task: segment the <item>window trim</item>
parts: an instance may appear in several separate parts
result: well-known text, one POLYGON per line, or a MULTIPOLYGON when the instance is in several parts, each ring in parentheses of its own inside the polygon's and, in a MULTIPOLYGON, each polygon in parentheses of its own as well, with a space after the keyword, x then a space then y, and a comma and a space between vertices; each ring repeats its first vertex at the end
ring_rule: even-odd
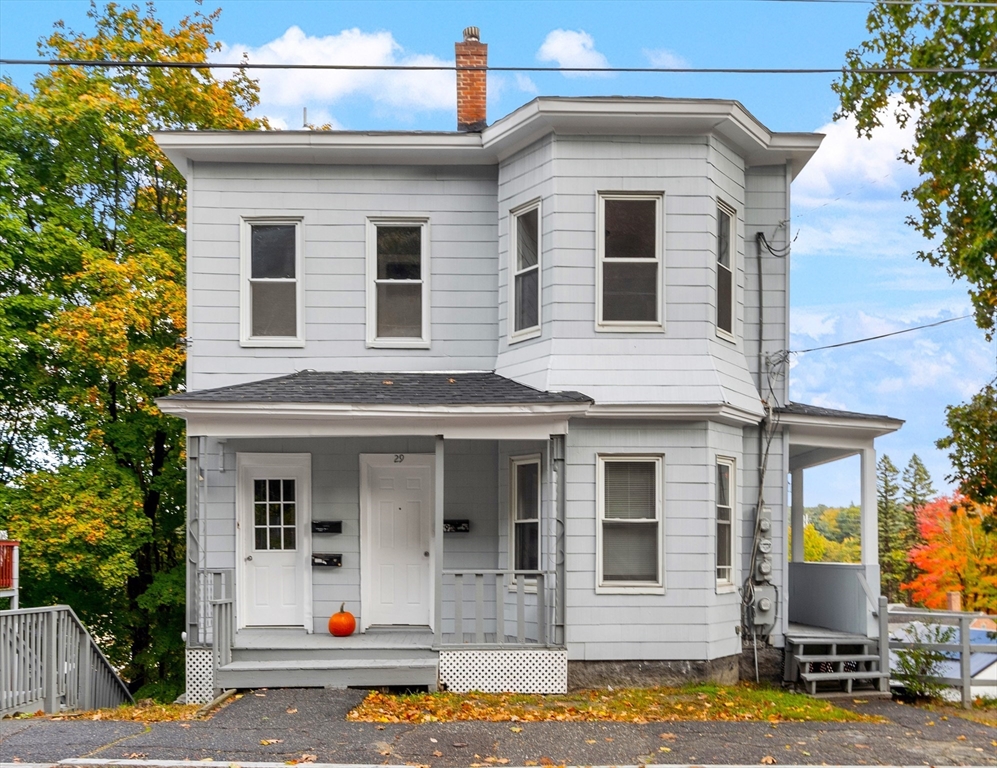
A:
POLYGON ((542 332, 542 305, 541 301, 543 285, 542 276, 544 267, 542 237, 542 198, 537 198, 509 210, 509 269, 508 292, 508 328, 509 344, 515 343, 540 336, 542 332), (516 284, 516 276, 529 270, 518 270, 518 218, 533 210, 537 210, 537 265, 528 269, 537 269, 537 325, 519 330, 515 330, 516 284))
MULTIPOLYGON (((736 588, 735 575, 737 571, 737 547, 734 539, 737 528, 737 475, 736 460, 732 457, 718 454, 715 458, 715 466, 725 465, 729 468, 730 476, 730 497, 729 501, 730 515, 730 560, 731 576, 729 580, 723 580, 716 576, 716 593, 723 593, 734 592, 736 588)), ((719 509, 716 473, 714 479, 714 574, 719 566, 717 561, 719 557, 719 539, 715 527, 719 525, 719 509)))
POLYGON ((240 221, 240 347, 272 347, 277 348, 304 347, 306 342, 305 333, 304 248, 303 234, 304 218, 291 216, 241 216, 240 221), (251 290, 252 274, 252 229, 254 225, 295 226, 295 257, 296 309, 295 318, 297 335, 293 336, 252 336, 252 294, 251 290))
MULTIPOLYGON (((543 570, 540 566, 542 562, 542 539, 540 527, 542 511, 542 502, 543 470, 541 453, 534 453, 525 455, 509 456, 509 502, 508 506, 509 526, 509 569, 513 571, 517 570, 516 565, 515 529, 519 522, 530 522, 518 520, 517 511, 518 494, 517 489, 517 467, 534 463, 537 467, 537 516, 535 520, 538 534, 537 545, 537 556, 538 570, 543 570)), ((516 580, 512 579, 510 586, 514 586, 516 580)), ((526 583, 533 583, 534 579, 528 579, 526 583)))
MULTIPOLYGON (((731 292, 731 328, 729 332, 719 326, 719 278, 720 274, 719 251, 715 253, 715 265, 716 269, 714 282, 715 310, 714 323, 717 337, 736 343, 736 337, 735 333, 737 322, 736 314, 737 302, 737 214, 734 208, 723 200, 717 198, 717 210, 726 213, 730 218, 729 244, 730 250, 731 292)), ((717 220, 717 239, 719 236, 719 214, 717 220)))
POLYGON ((412 214, 392 216, 368 216, 366 220, 366 348, 430 349, 431 343, 431 316, 430 299, 431 295, 430 282, 431 275, 430 248, 430 220, 428 216, 412 214), (421 226, 421 262, 420 267, 422 291, 422 337, 389 337, 381 338, 377 336, 377 226, 421 226))
POLYGON ((595 593, 600 594, 665 594, 665 564, 664 531, 665 527, 664 510, 664 454, 596 454, 596 572, 595 593), (606 581, 603 575, 603 528, 605 521, 605 465, 611 462, 635 462, 633 461, 653 462, 655 466, 655 487, 656 520, 658 527, 657 545, 658 549, 658 578, 656 582, 632 582, 606 581))
MULTIPOLYGON (((665 286, 665 255, 664 251, 665 192, 596 192, 596 220, 595 224, 596 256, 596 297, 595 330, 599 332, 612 332, 661 333, 665 331, 665 306, 664 302, 665 286), (655 242, 656 262, 658 266, 657 299, 657 319, 653 321, 603 321, 603 265, 606 260, 604 236, 605 226, 605 204, 606 200, 653 200, 656 204, 656 233, 655 242)), ((647 259, 634 259, 630 260, 614 259, 617 263, 647 263, 647 259)))

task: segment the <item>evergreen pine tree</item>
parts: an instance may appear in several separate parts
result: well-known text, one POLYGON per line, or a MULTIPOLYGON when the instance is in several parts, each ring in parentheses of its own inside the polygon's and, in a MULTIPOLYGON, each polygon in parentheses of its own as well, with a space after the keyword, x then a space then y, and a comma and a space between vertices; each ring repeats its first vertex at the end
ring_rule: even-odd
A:
MULTIPOLYGON (((901 490, 902 504, 900 511, 902 526, 902 538, 899 543, 904 552, 908 554, 915 548, 924 544, 918 525, 918 515, 937 493, 931 482, 930 474, 917 455, 913 454, 903 473, 901 490)), ((919 569, 909 557, 905 557, 904 567, 901 574, 903 583, 912 582, 919 573, 919 569)))
POLYGON ((881 579, 881 592, 892 602, 896 602, 900 596, 900 585, 903 581, 907 568, 907 550, 904 546, 903 515, 904 511, 901 505, 899 478, 899 471, 885 453, 877 464, 877 511, 879 556, 881 579))

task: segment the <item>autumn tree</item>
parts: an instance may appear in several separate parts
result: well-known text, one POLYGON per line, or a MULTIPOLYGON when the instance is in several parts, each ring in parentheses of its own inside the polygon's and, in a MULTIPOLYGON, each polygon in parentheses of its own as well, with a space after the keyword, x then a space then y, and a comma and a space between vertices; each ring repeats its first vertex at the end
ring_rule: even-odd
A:
MULTIPOLYGON (((10 480, 0 518, 24 543, 25 592, 41 602, 67 599, 93 623, 111 622, 116 653, 133 688, 168 697, 182 681, 182 642, 184 590, 184 436, 182 422, 160 414, 153 400, 183 387, 185 354, 185 188, 183 178, 159 150, 150 132, 169 129, 256 129, 263 126, 245 115, 257 102, 257 86, 242 70, 222 81, 207 69, 61 66, 37 76, 30 93, 21 93, 7 80, 0 85, 0 212, 4 217, 0 248, 0 361, 10 362, 16 375, 0 387, 4 470, 10 480), (130 563, 113 556, 114 568, 94 571, 98 583, 63 578, 62 570, 91 562, 77 549, 81 540, 95 544, 95 551, 125 553, 130 563), (53 519, 74 521, 69 539, 45 522, 53 519), (32 466, 32 456, 43 456, 57 468, 32 466), (72 552, 77 565, 59 563, 72 552)), ((84 35, 61 26, 39 45, 41 56, 54 59, 208 61, 216 15, 196 13, 167 30, 157 18, 154 9, 111 5, 89 11, 95 30, 84 35)))
POLYGON ((946 592, 955 591, 962 593, 963 610, 997 613, 997 533, 984 527, 983 520, 994 513, 963 497, 939 497, 923 507, 918 514, 919 532, 925 542, 912 551, 911 559, 919 571, 918 575, 903 587, 910 590, 914 601, 929 608, 946 608, 946 592))
MULTIPOLYGON (((847 69, 833 87, 841 99, 837 117, 853 116, 860 136, 870 137, 886 121, 913 126, 914 144, 901 152, 900 159, 916 168, 920 182, 903 196, 916 204, 916 213, 907 220, 933 247, 917 252, 920 259, 945 269, 952 278, 967 281, 977 324, 992 339, 997 321, 997 148, 997 90, 991 70, 997 67, 997 9, 985 3, 915 2, 874 4, 866 20, 870 38, 846 54, 847 69)), ((948 434, 937 446, 949 449, 956 473, 947 479, 958 482, 964 495, 991 510, 997 494, 997 391, 992 382, 968 403, 947 409, 948 434)))

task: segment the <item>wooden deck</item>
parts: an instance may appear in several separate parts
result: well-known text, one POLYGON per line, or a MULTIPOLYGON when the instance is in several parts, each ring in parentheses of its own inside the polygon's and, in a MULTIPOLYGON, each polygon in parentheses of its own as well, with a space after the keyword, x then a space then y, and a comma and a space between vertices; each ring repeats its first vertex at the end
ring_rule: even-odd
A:
POLYGON ((793 640, 814 643, 822 641, 846 644, 850 641, 859 644, 870 639, 866 636, 820 627, 789 622, 786 634, 787 642, 793 640))
POLYGON ((434 637, 432 630, 427 627, 411 627, 369 628, 365 633, 357 632, 347 637, 335 637, 326 632, 308 634, 304 629, 288 628, 245 628, 237 631, 234 636, 233 649, 335 650, 340 651, 395 649, 432 649, 434 637))

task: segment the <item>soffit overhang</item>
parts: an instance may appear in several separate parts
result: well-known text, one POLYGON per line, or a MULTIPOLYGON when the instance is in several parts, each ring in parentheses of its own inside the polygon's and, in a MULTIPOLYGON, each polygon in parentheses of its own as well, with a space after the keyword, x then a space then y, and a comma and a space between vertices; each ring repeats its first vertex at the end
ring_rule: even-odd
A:
POLYGON ((267 131, 195 131, 155 132, 154 137, 172 163, 186 175, 191 163, 242 163, 384 165, 494 165, 549 134, 593 136, 608 135, 669 136, 716 135, 738 149, 748 166, 790 164, 794 178, 818 148, 824 136, 814 133, 772 133, 737 101, 624 97, 537 98, 478 133, 437 132, 267 131))

